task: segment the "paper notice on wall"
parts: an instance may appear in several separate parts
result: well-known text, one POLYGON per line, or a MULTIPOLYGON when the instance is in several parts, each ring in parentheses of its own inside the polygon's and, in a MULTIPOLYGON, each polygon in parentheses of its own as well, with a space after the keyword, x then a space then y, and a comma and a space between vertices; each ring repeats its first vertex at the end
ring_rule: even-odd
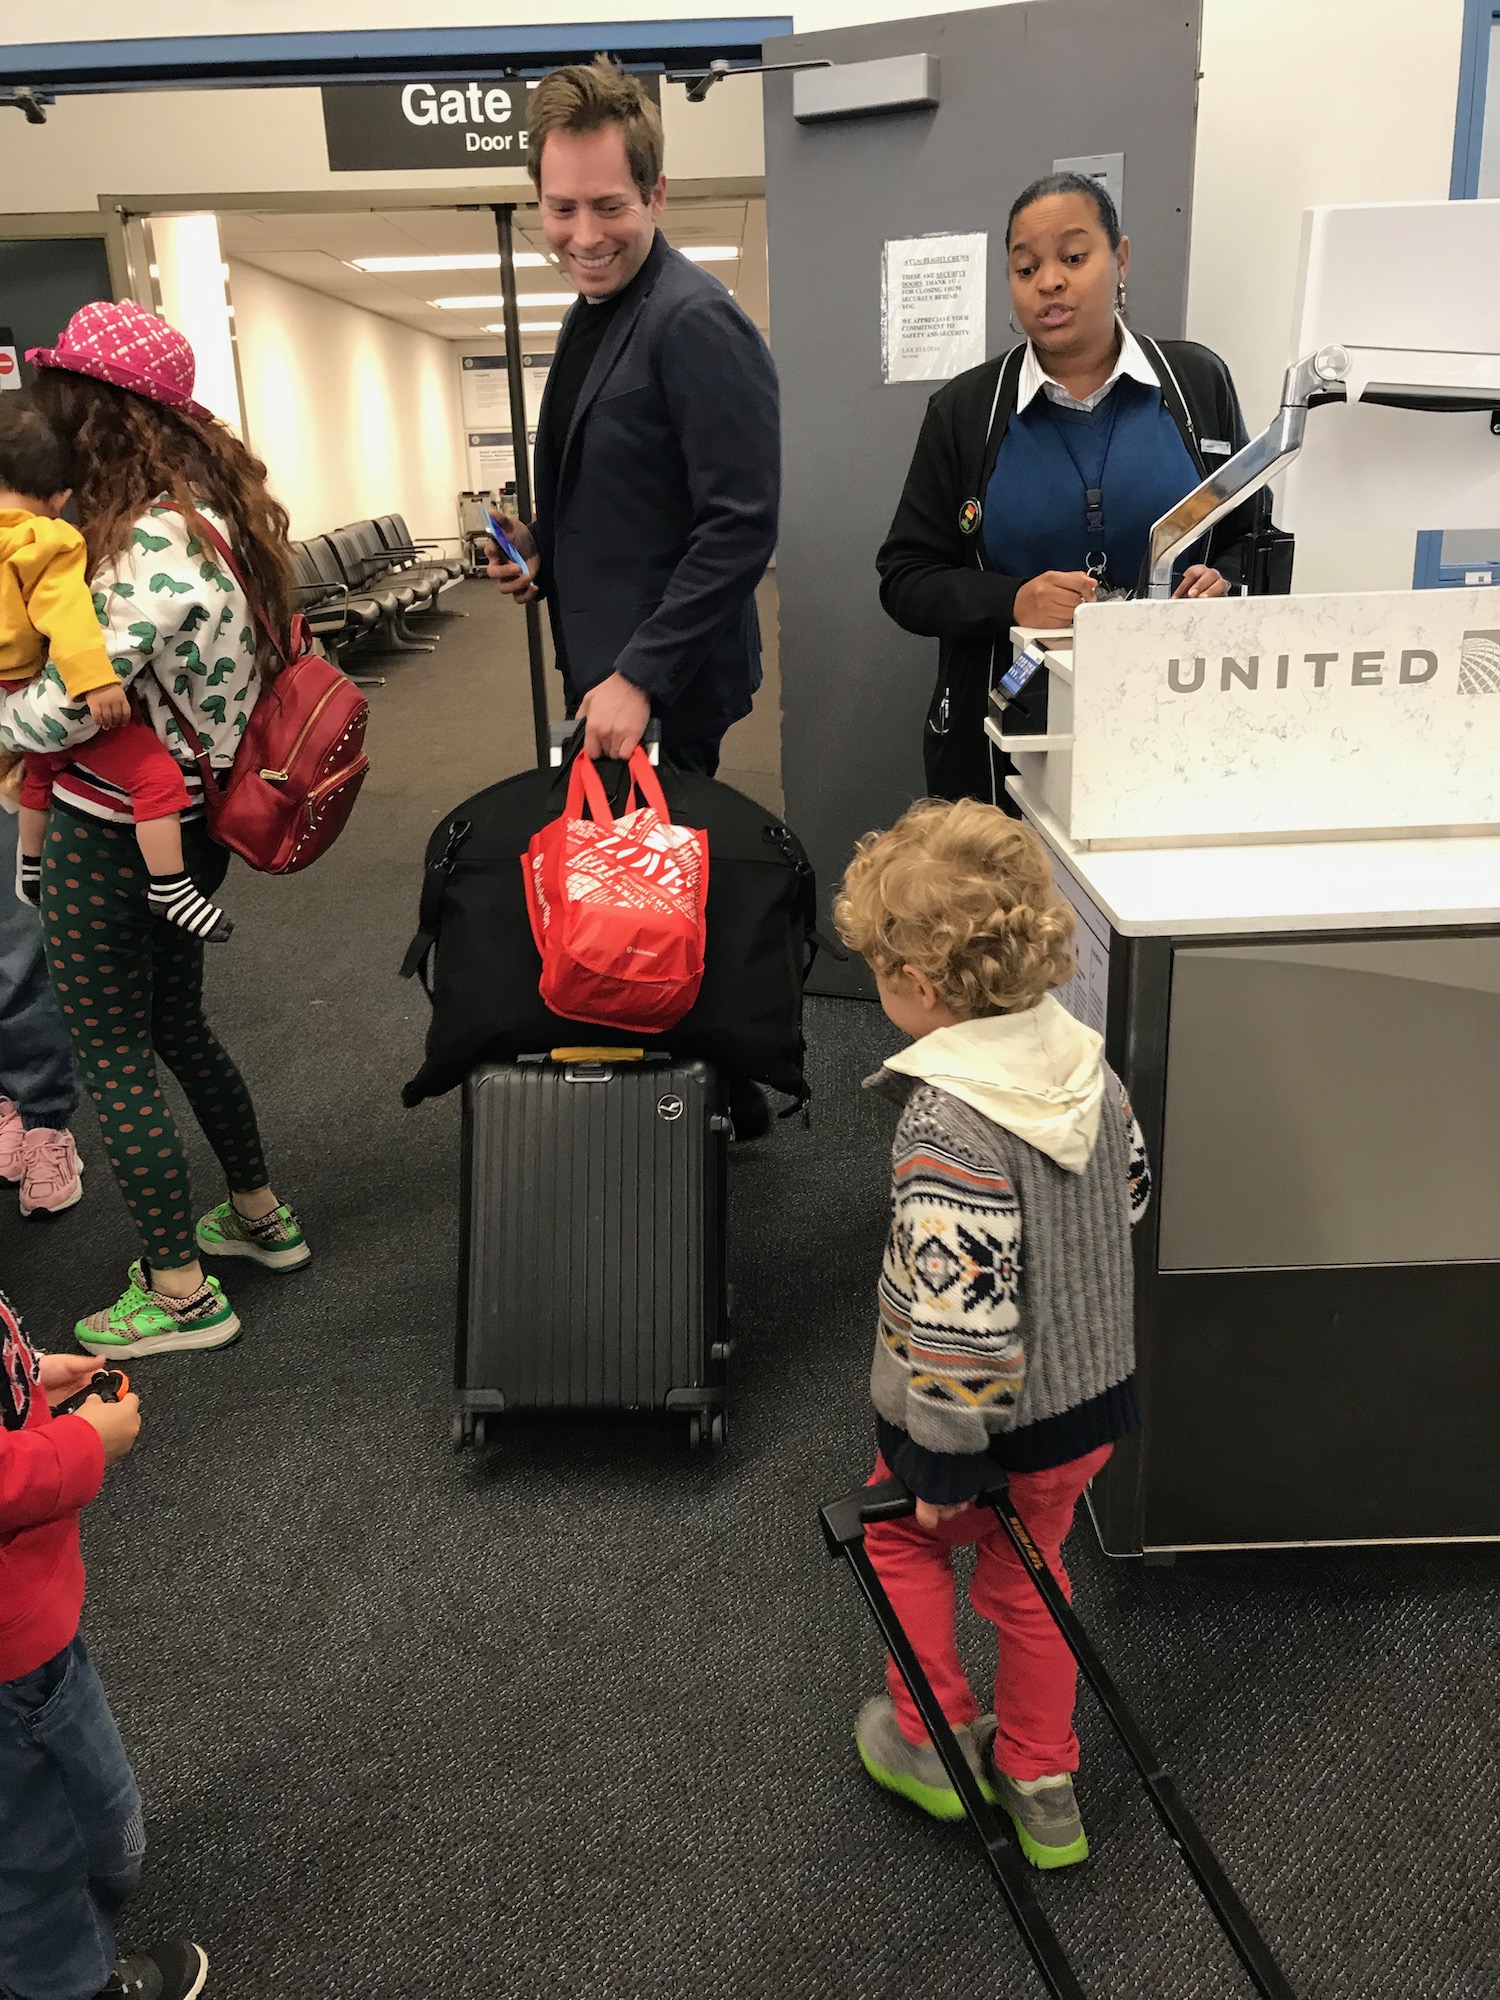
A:
POLYGON ((886 383, 949 379, 986 359, 987 235, 937 235, 885 242, 882 272, 882 338, 883 378, 886 383))
POLYGON ((507 432, 470 432, 467 436, 470 490, 488 493, 498 497, 506 485, 514 482, 515 475, 511 433, 507 432))
POLYGON ((488 429, 500 422, 508 427, 510 416, 509 380, 503 355, 463 356, 461 363, 461 379, 464 420, 476 429, 488 429))
MULTIPOLYGON (((469 475, 469 490, 492 494, 498 501, 505 487, 515 482, 515 463, 511 431, 470 432, 466 434, 469 475)), ((529 465, 534 469, 536 429, 528 429, 529 465)))

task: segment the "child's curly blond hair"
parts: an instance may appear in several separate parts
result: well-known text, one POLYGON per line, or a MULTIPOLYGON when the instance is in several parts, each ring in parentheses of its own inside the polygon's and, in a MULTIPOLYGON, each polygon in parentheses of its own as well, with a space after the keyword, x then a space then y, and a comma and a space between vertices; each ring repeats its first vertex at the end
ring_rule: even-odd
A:
POLYGON ((834 905, 834 921, 844 942, 863 956, 878 976, 893 977, 908 964, 929 978, 946 1007, 961 1019, 1028 1010, 1070 979, 1075 969, 1073 909, 1056 894, 1046 851, 1034 831, 994 807, 974 800, 949 801, 918 801, 890 830, 867 834, 859 843, 834 905))

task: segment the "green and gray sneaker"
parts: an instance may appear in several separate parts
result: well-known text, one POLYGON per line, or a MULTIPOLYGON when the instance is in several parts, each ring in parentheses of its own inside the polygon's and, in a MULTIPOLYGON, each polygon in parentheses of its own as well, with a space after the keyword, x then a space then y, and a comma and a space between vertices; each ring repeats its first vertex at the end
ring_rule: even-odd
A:
MULTIPOLYGON (((964 1818, 964 1806, 931 1742, 913 1745, 901 1734, 890 1696, 881 1694, 867 1701, 856 1720, 855 1741, 863 1767, 878 1785, 903 1797, 937 1819, 951 1821, 964 1818)), ((970 1725, 953 1731, 988 1801, 994 1803, 996 1799, 970 1725)))
POLYGON ((248 1257, 270 1269, 288 1272, 308 1264, 312 1255, 293 1211, 284 1203, 261 1220, 253 1221, 240 1214, 230 1199, 209 1212, 197 1223, 196 1238, 199 1249, 206 1255, 248 1257))
POLYGON ((1055 1869, 1079 1863, 1088 1857, 1089 1848, 1076 1803, 1071 1778, 1067 1773, 1026 1783, 1008 1778, 993 1764, 993 1746, 998 1727, 993 1712, 980 1716, 973 1726, 985 1774, 992 1787, 990 1796, 1012 1819, 1024 1857, 1039 1869, 1055 1869))
POLYGON ((996 1801, 1012 1820, 1023 1856, 1034 1866, 1043 1870, 1060 1869, 1086 1860, 1090 1849, 1076 1803, 1071 1776, 1065 1773, 1023 1785, 995 1769, 992 1775, 996 1801))
POLYGON ((151 1353, 218 1348, 235 1340, 241 1331, 240 1321, 213 1277, 191 1298, 180 1300, 150 1288, 139 1260, 130 1267, 127 1288, 115 1305, 78 1321, 75 1331, 79 1344, 90 1353, 108 1357, 138 1357, 151 1353))

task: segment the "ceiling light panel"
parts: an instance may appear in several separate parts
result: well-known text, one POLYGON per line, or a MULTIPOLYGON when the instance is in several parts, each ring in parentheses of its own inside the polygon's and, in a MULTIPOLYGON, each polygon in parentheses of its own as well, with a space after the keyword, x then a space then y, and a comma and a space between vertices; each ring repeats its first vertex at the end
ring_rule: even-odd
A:
POLYGON ((680 252, 684 257, 699 263, 726 262, 738 262, 742 252, 738 246, 724 245, 695 246, 691 245, 679 245, 680 252))
MULTIPOLYGON (((504 308, 505 301, 502 294, 445 297, 429 300, 429 304, 444 311, 480 311, 504 308)), ((572 292, 518 294, 517 303, 519 310, 538 308, 572 306, 577 295, 572 292)))
MULTIPOLYGON (((561 320, 522 323, 519 328, 521 335, 542 334, 560 331, 563 323, 561 320)), ((481 330, 489 334, 504 336, 505 330, 503 323, 484 325, 481 330)))
MULTIPOLYGON (((346 259, 355 269, 373 275, 419 272, 433 272, 500 269, 501 259, 497 252, 477 252, 440 255, 381 256, 346 259)), ((517 268, 543 268, 548 261, 541 253, 520 251, 515 253, 514 262, 517 268)))

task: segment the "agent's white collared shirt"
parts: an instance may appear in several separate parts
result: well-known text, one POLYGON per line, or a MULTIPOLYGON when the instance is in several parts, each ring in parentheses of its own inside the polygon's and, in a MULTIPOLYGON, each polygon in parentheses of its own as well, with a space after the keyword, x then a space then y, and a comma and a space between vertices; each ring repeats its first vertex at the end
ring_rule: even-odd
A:
POLYGON ((1152 387, 1160 388, 1160 378, 1139 343, 1123 321, 1116 319, 1122 335, 1120 352, 1110 377, 1086 398, 1078 399, 1044 371, 1032 343, 1028 341, 1019 376, 1016 409, 1018 414, 1025 410, 1038 393, 1044 392, 1050 401, 1063 408, 1086 412, 1092 411, 1109 395, 1119 379, 1126 376, 1152 387))

